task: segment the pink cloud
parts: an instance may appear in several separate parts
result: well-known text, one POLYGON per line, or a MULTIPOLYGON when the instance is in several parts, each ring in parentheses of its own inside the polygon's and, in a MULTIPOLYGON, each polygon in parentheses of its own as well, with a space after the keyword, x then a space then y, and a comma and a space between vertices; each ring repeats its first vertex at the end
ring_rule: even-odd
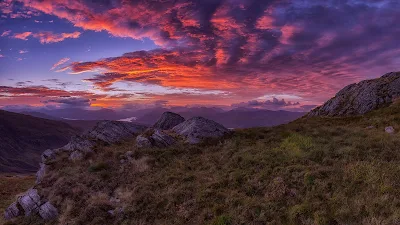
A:
POLYGON ((15 34, 13 37, 17 39, 26 40, 28 40, 28 37, 32 36, 33 37, 39 39, 40 43, 45 44, 60 42, 65 40, 66 39, 75 39, 80 37, 81 33, 82 32, 65 33, 61 33, 59 34, 47 31, 43 31, 37 33, 27 32, 15 34))
POLYGON ((13 36, 13 37, 17 39, 26 40, 24 41, 28 40, 27 38, 32 35, 32 32, 24 32, 22 33, 18 33, 13 36))
POLYGON ((60 59, 57 63, 54 64, 50 70, 54 70, 55 69, 61 65, 65 64, 66 62, 70 60, 70 58, 64 58, 60 59))
POLYGON ((5 37, 10 35, 11 34, 11 30, 8 30, 4 31, 1 35, 1 37, 5 37))
POLYGON ((33 34, 33 37, 39 39, 40 43, 45 44, 60 42, 65 40, 66 39, 74 39, 79 38, 81 34, 80 32, 66 33, 57 34, 50 32, 41 32, 33 34))

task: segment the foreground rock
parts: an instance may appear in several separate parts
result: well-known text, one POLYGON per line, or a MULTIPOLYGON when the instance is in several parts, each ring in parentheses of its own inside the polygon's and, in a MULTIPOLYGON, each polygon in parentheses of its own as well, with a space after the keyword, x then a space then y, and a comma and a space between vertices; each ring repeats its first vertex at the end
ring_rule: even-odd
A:
POLYGON ((139 135, 136 139, 136 144, 138 148, 155 147, 157 147, 161 148, 166 147, 173 145, 176 141, 172 136, 168 134, 164 131, 156 129, 157 130, 152 130, 147 132, 151 134, 145 134, 139 135))
POLYGON ((159 120, 154 124, 153 128, 157 129, 166 130, 170 129, 181 123, 185 121, 185 119, 181 116, 178 114, 170 112, 164 112, 159 120))
POLYGON ((200 143, 203 139, 210 138, 218 138, 223 136, 229 133, 229 130, 220 124, 214 121, 200 117, 194 117, 176 126, 171 129, 178 134, 186 138, 186 141, 192 144, 200 143))
POLYGON ((377 79, 362 81, 356 84, 352 84, 347 86, 337 93, 336 96, 328 101, 323 105, 311 111, 307 116, 341 116, 360 115, 379 108, 384 107, 392 103, 396 98, 400 97, 400 72, 391 72, 377 79))
POLYGON ((30 216, 34 214, 38 214, 42 219, 47 220, 52 220, 58 216, 58 211, 51 203, 47 201, 43 201, 39 195, 37 189, 29 189, 28 191, 18 198, 16 202, 12 203, 6 210, 4 216, 5 220, 9 220, 19 216, 25 215, 26 216, 30 216))

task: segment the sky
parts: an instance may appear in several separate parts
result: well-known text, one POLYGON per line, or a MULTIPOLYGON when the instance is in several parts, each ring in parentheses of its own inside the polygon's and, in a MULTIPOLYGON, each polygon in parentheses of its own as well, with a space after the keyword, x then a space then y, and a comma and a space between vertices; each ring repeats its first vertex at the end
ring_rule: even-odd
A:
POLYGON ((134 105, 138 107, 156 106, 200 106, 241 107, 292 110, 308 110, 323 103, 348 84, 379 77, 388 72, 400 70, 400 1, 396 0, 185 0, 0 0, 0 108, 5 106, 120 108, 134 105))

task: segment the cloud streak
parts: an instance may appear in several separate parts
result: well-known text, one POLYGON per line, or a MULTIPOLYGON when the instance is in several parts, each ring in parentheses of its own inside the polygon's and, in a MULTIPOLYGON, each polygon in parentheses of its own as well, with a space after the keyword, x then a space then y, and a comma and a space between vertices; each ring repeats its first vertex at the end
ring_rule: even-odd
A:
POLYGON ((54 70, 60 66, 64 64, 70 60, 70 58, 63 58, 61 59, 57 62, 54 64, 50 70, 54 70))
POLYGON ((30 32, 16 33, 13 37, 16 39, 24 40, 28 40, 28 37, 32 36, 40 41, 40 43, 45 44, 55 43, 63 41, 66 39, 74 39, 79 38, 81 34, 80 32, 66 33, 61 33, 59 34, 48 31, 45 31, 36 33, 30 32))

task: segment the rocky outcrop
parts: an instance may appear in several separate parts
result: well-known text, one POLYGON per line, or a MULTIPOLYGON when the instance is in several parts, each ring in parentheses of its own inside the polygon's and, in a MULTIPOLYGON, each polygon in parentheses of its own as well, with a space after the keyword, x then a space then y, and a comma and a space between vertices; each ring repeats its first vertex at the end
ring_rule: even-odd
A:
MULTIPOLYGON (((93 148, 99 140, 109 144, 118 142, 130 137, 132 137, 136 134, 144 131, 147 127, 128 122, 112 121, 101 121, 93 129, 80 136, 73 136, 68 144, 61 148, 55 149, 49 149, 42 153, 41 157, 42 159, 42 163, 40 163, 40 168, 36 174, 37 179, 36 182, 37 184, 41 183, 46 174, 50 164, 55 160, 60 153, 65 153, 69 154, 69 159, 74 161, 77 160, 82 160, 86 154, 93 152, 93 148)), ((17 201, 11 204, 5 211, 4 217, 8 220, 21 215, 29 216, 32 214, 37 214, 45 220, 50 220, 55 218, 58 214, 57 209, 49 202, 42 200, 38 193, 37 189, 29 189, 26 193, 19 197, 17 201)))
POLYGON ((166 130, 170 129, 179 124, 185 121, 185 119, 181 116, 178 114, 170 112, 164 112, 158 121, 154 124, 153 128, 157 129, 166 130))
POLYGON ((151 131, 147 131, 147 133, 152 133, 150 134, 145 134, 139 135, 136 139, 136 144, 138 148, 154 147, 158 147, 160 148, 167 147, 172 145, 177 141, 172 136, 168 134, 164 131, 157 129, 151 131))
POLYGON ((171 130, 175 131, 178 135, 185 137, 186 141, 192 144, 200 143, 203 139, 210 138, 216 138, 221 137, 229 133, 229 130, 220 124, 214 121, 200 117, 194 117, 176 126, 171 130))
POLYGON ((4 216, 5 219, 8 220, 22 215, 29 216, 34 214, 38 214, 42 219, 47 220, 55 219, 58 215, 58 211, 51 203, 47 201, 43 201, 39 195, 37 189, 29 189, 28 191, 19 197, 16 202, 12 203, 6 210, 4 216))
POLYGON ((144 131, 147 127, 129 122, 115 121, 103 121, 98 123, 95 127, 84 135, 86 137, 97 140, 100 140, 110 144, 114 143, 133 136, 133 135, 144 131))
POLYGON ((344 88, 336 94, 336 96, 328 101, 323 105, 311 111, 308 115, 309 117, 316 116, 341 116, 360 115, 379 108, 384 107, 392 103, 396 98, 400 97, 400 72, 392 72, 387 74, 386 74, 380 78, 362 81, 358 83, 349 85, 344 88))

